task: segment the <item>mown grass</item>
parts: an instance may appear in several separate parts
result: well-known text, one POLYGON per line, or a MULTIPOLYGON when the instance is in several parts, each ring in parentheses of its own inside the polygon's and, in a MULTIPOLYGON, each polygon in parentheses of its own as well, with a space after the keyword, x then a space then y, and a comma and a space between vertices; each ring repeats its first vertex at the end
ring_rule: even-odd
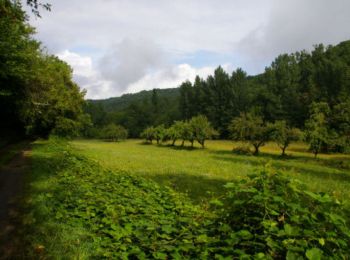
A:
POLYGON ((349 201, 350 197, 348 190, 350 189, 350 156, 342 154, 320 154, 316 160, 307 150, 307 145, 302 143, 292 144, 287 151, 288 157, 280 157, 280 150, 274 143, 270 143, 263 147, 259 156, 236 154, 232 152, 233 147, 240 145, 229 141, 216 140, 207 142, 205 149, 200 149, 197 144, 193 150, 187 147, 182 148, 178 146, 172 147, 168 145, 145 144, 140 140, 129 140, 117 143, 92 140, 76 140, 71 143, 85 155, 112 169, 120 170, 152 179, 163 185, 169 186, 180 192, 188 193, 190 197, 196 201, 206 201, 210 194, 220 195, 226 182, 240 179, 253 171, 258 167, 270 164, 274 168, 300 180, 308 185, 311 190, 328 192, 341 199, 349 201))

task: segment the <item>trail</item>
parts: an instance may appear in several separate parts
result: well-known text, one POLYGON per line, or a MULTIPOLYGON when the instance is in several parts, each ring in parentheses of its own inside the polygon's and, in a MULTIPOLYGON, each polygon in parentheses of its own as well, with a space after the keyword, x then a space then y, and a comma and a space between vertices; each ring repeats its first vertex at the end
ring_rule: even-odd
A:
POLYGON ((0 259, 9 259, 18 258, 21 252, 18 249, 19 244, 17 235, 16 237, 17 229, 16 220, 18 220, 19 214, 19 206, 21 195, 23 195, 24 183, 25 177, 30 171, 30 160, 29 158, 30 150, 28 142, 7 164, 0 169, 0 259))

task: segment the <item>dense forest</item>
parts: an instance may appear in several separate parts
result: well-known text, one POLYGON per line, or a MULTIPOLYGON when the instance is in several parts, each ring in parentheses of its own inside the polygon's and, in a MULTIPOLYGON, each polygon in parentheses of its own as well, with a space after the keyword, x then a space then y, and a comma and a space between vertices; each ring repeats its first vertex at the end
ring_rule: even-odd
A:
POLYGON ((230 138, 229 127, 232 119, 246 113, 252 113, 260 116, 264 122, 274 122, 278 120, 285 120, 289 126, 304 129, 307 122, 314 115, 322 114, 325 118, 324 124, 327 129, 327 141, 330 145, 327 149, 334 148, 343 150, 344 146, 348 146, 350 133, 350 40, 334 46, 317 45, 311 52, 303 51, 291 54, 279 55, 261 75, 250 76, 240 68, 229 74, 219 66, 214 73, 205 80, 197 76, 194 82, 186 81, 178 89, 156 89, 105 100, 90 100, 84 110, 91 115, 94 126, 99 127, 112 123, 119 124, 127 128, 131 137, 138 137, 142 130, 149 126, 156 126, 162 124, 169 126, 176 120, 187 120, 198 115, 205 115, 209 120, 214 128, 219 131, 221 138, 230 138))
MULTIPOLYGON (((83 112, 84 94, 72 79, 72 70, 69 65, 56 57, 47 53, 41 43, 33 38, 35 29, 28 24, 28 17, 22 9, 20 2, 15 1, 1 0, 0 5, 0 101, 1 120, 0 137, 2 143, 9 142, 13 139, 29 136, 48 136, 51 132, 60 135, 78 135, 85 124, 90 124, 89 116, 83 112)), ((33 12, 38 15, 38 3, 34 1, 28 1, 29 6, 33 8, 33 12)))

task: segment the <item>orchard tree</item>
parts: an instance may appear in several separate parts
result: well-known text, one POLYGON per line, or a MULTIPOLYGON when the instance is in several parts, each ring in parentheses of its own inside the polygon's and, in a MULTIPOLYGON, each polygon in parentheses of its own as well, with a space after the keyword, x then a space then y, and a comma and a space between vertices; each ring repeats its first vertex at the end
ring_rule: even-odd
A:
POLYGON ((190 120, 190 122, 189 123, 194 136, 198 143, 201 144, 202 148, 204 148, 205 144, 205 140, 210 139, 214 136, 218 135, 218 134, 211 126, 208 120, 205 116, 201 115, 198 116, 194 117, 190 120))
POLYGON ((167 130, 168 134, 168 136, 172 142, 172 144, 170 145, 174 146, 176 141, 182 137, 182 133, 184 122, 182 121, 175 121, 173 125, 167 130))
POLYGON ((155 132, 155 138, 157 142, 157 144, 160 144, 161 141, 166 141, 167 137, 167 132, 165 127, 163 126, 165 125, 160 125, 154 128, 155 132))
POLYGON ((323 146, 326 146, 329 141, 330 137, 329 130, 327 124, 327 118, 330 113, 330 110, 328 104, 324 102, 316 103, 314 101, 310 107, 310 118, 306 121, 305 126, 305 140, 310 144, 310 150, 313 152, 315 159, 321 150, 323 146))
POLYGON ((248 113, 244 114, 243 113, 238 117, 234 118, 231 122, 231 125, 229 126, 229 130, 234 141, 241 141, 250 143, 254 148, 254 155, 259 155, 259 148, 265 144, 265 143, 271 139, 271 135, 273 130, 270 126, 265 124, 262 117, 256 115, 252 113, 248 113))
POLYGON ((147 128, 141 133, 140 137, 145 139, 148 142, 152 143, 155 138, 156 140, 156 129, 152 126, 147 128))
POLYGON ((280 120, 269 126, 273 129, 272 136, 272 140, 275 141, 282 151, 282 156, 285 156, 286 154, 285 152, 290 143, 294 141, 298 141, 301 135, 301 131, 300 130, 296 128, 292 128, 288 126, 285 120, 280 120))
POLYGON ((190 142, 191 144, 191 146, 192 148, 195 140, 195 137, 193 129, 190 123, 188 122, 183 122, 181 130, 181 136, 182 142, 181 146, 184 146, 184 143, 186 140, 190 142))

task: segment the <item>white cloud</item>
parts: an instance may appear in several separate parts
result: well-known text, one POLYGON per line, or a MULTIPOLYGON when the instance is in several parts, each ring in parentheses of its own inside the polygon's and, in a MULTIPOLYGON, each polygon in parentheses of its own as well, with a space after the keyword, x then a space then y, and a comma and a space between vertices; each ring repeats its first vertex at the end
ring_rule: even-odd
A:
POLYGON ((59 58, 67 62, 73 69, 73 78, 76 83, 78 83, 81 88, 87 90, 87 94, 86 98, 103 98, 107 97, 111 95, 116 95, 120 93, 112 91, 111 82, 104 79, 98 71, 93 67, 93 63, 91 57, 86 56, 82 56, 68 50, 66 50, 57 54, 59 58))
POLYGON ((159 0, 135 0, 131 1, 121 0, 86 1, 72 0, 50 0, 52 12, 41 11, 42 19, 31 19, 30 23, 37 27, 38 34, 36 37, 53 53, 60 53, 63 59, 67 59, 75 70, 74 77, 82 87, 88 89, 88 97, 99 97, 114 96, 125 92, 133 85, 132 89, 149 88, 162 85, 172 85, 178 82, 177 78, 186 78, 183 74, 209 67, 213 64, 230 63, 244 68, 251 74, 260 73, 280 53, 297 51, 303 49, 311 49, 313 45, 319 43, 334 44, 350 38, 350 0, 344 0, 282 0, 253 0, 249 1, 241 0, 190 0, 165 1, 159 0), (215 53, 208 59, 199 59, 202 53, 215 53), (190 68, 181 69, 179 63, 187 63, 190 68), (192 55, 192 60, 185 60, 192 55))
MULTIPOLYGON (((179 64, 181 65, 174 66, 170 68, 164 69, 159 70, 153 73, 149 73, 138 81, 132 84, 128 87, 127 92, 133 93, 138 92, 142 90, 149 90, 155 88, 166 88, 177 87, 183 82, 187 80, 193 82, 197 75, 205 79, 210 75, 212 75, 216 67, 207 67, 195 68, 187 64, 179 64)), ((225 64, 221 67, 228 72, 231 71, 231 64, 225 64)))
MULTIPOLYGON (((138 74, 138 77, 134 77, 133 80, 127 81, 123 88, 120 88, 118 84, 118 79, 114 80, 114 75, 122 75, 122 73, 131 73, 132 70, 128 71, 123 68, 121 72, 116 71, 116 73, 106 77, 100 71, 101 67, 94 68, 93 63, 91 58, 87 56, 82 56, 68 50, 66 50, 56 55, 61 59, 67 62, 73 69, 73 78, 82 88, 87 90, 87 98, 97 99, 106 98, 113 96, 118 96, 127 93, 134 93, 143 90, 149 90, 155 88, 167 88, 178 87, 183 82, 187 80, 194 81, 196 75, 198 75, 202 78, 206 78, 213 73, 216 67, 207 67, 195 68, 188 64, 160 66, 146 73, 138 74)), ((232 69, 232 64, 225 64, 222 67, 229 73, 232 69)), ((103 68, 101 70, 107 70, 109 69, 103 68)), ((113 61, 111 65, 115 65, 113 61)), ((149 65, 147 61, 145 65, 149 65)), ((144 70, 142 66, 142 73, 144 70)))

